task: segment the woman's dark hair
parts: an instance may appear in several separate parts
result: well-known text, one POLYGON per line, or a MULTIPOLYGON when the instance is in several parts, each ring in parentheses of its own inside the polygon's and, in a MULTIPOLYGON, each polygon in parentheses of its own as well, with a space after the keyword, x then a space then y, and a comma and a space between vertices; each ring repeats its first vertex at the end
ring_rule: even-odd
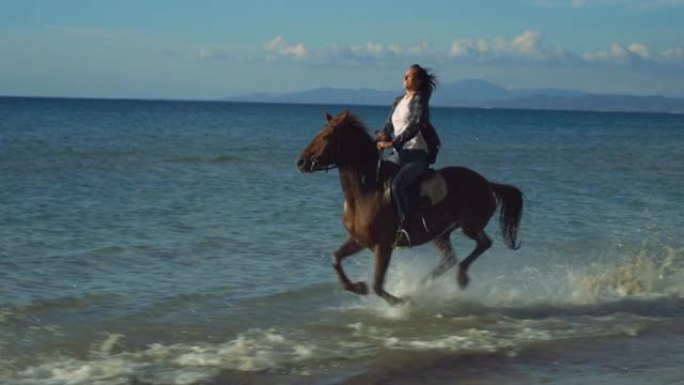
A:
POLYGON ((417 91, 422 94, 427 96, 429 99, 437 86, 437 79, 435 74, 428 68, 424 68, 417 64, 412 64, 409 68, 414 70, 417 76, 419 84, 417 91))

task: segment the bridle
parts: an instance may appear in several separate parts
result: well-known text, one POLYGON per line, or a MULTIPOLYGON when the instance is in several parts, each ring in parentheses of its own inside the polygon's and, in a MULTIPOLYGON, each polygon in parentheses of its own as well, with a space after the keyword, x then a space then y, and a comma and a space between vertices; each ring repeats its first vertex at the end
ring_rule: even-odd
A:
POLYGON ((311 159, 313 160, 312 161, 310 169, 311 172, 324 171, 327 173, 330 170, 335 169, 340 167, 335 163, 319 168, 315 168, 316 165, 319 158, 315 157, 311 159))
MULTIPOLYGON (((318 163, 318 157, 312 157, 312 162, 310 168, 311 172, 321 171, 325 171, 326 173, 330 170, 339 168, 339 165, 336 163, 332 163, 326 166, 320 168, 316 168, 316 164, 318 163)), ((339 162, 339 158, 342 154, 341 141, 339 140, 339 136, 334 126, 330 128, 333 130, 331 136, 334 141, 335 139, 336 147, 336 152, 334 156, 339 162)))

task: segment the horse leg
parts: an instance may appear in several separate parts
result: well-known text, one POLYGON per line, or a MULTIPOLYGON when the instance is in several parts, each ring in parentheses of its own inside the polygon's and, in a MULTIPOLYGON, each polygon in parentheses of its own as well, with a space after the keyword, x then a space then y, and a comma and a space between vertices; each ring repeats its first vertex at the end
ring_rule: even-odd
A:
POLYGON ((457 263, 457 259, 450 240, 450 237, 451 231, 441 235, 433 240, 433 243, 441 256, 441 260, 438 266, 433 269, 430 273, 421 280, 421 284, 424 284, 431 280, 435 279, 442 275, 457 263))
POLYGON ((469 266, 473 262, 492 245, 492 242, 485 232, 483 228, 476 228, 465 226, 463 228, 463 233, 468 237, 476 241, 476 247, 459 265, 459 269, 457 278, 460 289, 465 289, 469 282, 469 278, 467 272, 469 266))
POLYGON ((391 260, 392 248, 388 246, 376 246, 374 251, 375 257, 375 265, 373 289, 375 293, 393 306, 404 302, 402 299, 396 297, 384 290, 384 281, 387 269, 391 260))
POLYGON ((357 294, 364 295, 368 294, 368 289, 365 283, 363 282, 352 283, 345 273, 342 267, 342 260, 347 257, 361 251, 364 247, 357 241, 353 237, 349 237, 333 255, 333 259, 332 263, 341 284, 345 290, 353 292, 357 294))

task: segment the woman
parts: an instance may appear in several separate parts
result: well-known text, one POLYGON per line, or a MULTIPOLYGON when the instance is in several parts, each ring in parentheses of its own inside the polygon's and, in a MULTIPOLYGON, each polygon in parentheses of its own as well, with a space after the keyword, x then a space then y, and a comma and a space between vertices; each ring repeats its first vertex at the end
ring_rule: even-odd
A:
POLYGON ((412 217, 413 212, 410 207, 408 192, 410 186, 415 183, 435 160, 440 144, 439 139, 430 121, 429 100, 436 86, 436 76, 428 70, 415 63, 406 70, 403 82, 405 93, 394 101, 388 118, 383 127, 377 134, 377 149, 395 148, 399 156, 400 169, 393 180, 391 188, 396 203, 399 222, 399 227, 395 245, 400 246, 406 245, 410 247, 410 238, 405 226, 412 217))

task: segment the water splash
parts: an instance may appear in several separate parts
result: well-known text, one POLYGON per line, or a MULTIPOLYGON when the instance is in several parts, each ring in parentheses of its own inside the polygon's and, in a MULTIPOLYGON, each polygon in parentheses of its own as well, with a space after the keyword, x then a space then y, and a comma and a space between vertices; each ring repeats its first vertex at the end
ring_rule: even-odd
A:
POLYGON ((385 287, 390 293, 408 300, 404 305, 392 306, 373 295, 355 300, 348 307, 368 310, 380 317, 393 320, 406 319, 425 312, 434 313, 459 307, 466 313, 478 306, 490 308, 527 308, 537 306, 553 306, 558 307, 608 303, 626 299, 644 299, 667 296, 684 297, 684 248, 677 248, 665 245, 652 236, 631 253, 618 246, 611 255, 601 258, 582 256, 567 256, 568 263, 525 266, 502 273, 492 273, 483 268, 477 272, 477 277, 466 290, 459 290, 454 276, 456 269, 452 269, 438 279, 422 285, 421 280, 430 271, 432 260, 420 254, 420 250, 408 257, 402 253, 394 260, 386 279, 385 287), (578 261, 602 259, 605 261, 584 265, 578 261))
POLYGON ((649 244, 648 247, 642 247, 635 255, 629 255, 614 262, 593 265, 585 271, 573 274, 568 278, 575 283, 575 289, 571 295, 573 301, 581 303, 595 303, 633 297, 639 298, 665 296, 675 296, 680 297, 684 295, 684 249, 677 249, 666 246, 655 247, 649 244))
POLYGON ((103 341, 99 343, 95 343, 91 349, 90 354, 95 357, 106 357, 110 356, 115 353, 115 351, 121 349, 125 341, 126 338, 123 334, 116 333, 112 334, 107 334, 103 341))
POLYGON ((217 344, 176 344, 170 345, 154 344, 143 350, 135 352, 125 351, 115 354, 110 354, 125 336, 113 334, 108 336, 91 355, 90 359, 83 359, 56 357, 45 363, 24 369, 11 376, 6 376, 6 384, 17 385, 47 385, 58 384, 81 385, 120 385, 132 383, 167 384, 185 385, 201 383, 217 375, 224 370, 243 372, 254 372, 287 368, 314 357, 314 344, 297 342, 275 330, 251 329, 232 340, 217 344))

